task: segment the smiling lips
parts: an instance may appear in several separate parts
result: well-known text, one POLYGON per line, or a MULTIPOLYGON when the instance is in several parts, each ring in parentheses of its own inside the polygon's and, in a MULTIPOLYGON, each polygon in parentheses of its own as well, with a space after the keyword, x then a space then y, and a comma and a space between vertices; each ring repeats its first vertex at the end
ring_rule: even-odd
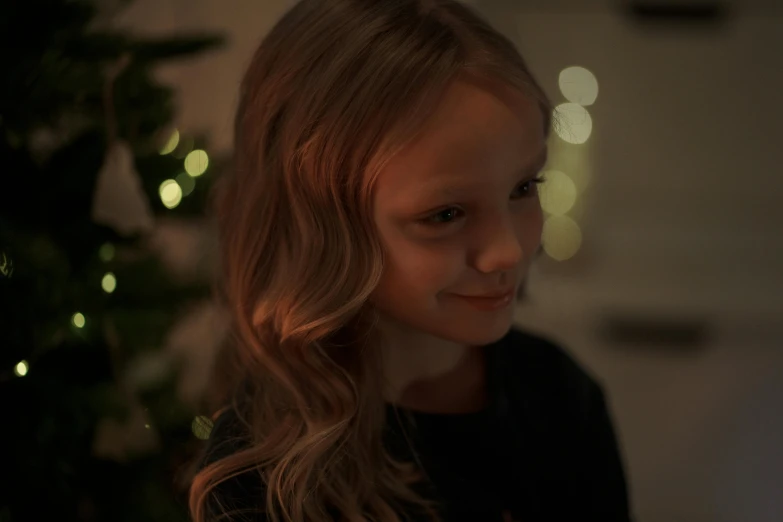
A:
POLYGON ((514 295, 514 289, 501 294, 492 294, 480 296, 468 296, 457 294, 452 294, 457 298, 473 307, 483 311, 492 311, 502 309, 506 307, 512 302, 514 295))
POLYGON ((455 294, 461 297, 482 298, 489 299, 496 299, 505 297, 509 294, 514 292, 513 288, 508 289, 496 292, 475 295, 471 295, 455 294))

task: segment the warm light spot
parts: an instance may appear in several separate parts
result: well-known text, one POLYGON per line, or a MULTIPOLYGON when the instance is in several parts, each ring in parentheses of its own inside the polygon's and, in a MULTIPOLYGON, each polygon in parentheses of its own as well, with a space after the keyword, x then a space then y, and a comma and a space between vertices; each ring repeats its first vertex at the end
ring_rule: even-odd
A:
POLYGON ((561 215, 565 214, 571 210, 575 203, 577 198, 577 189, 572 179, 566 174, 557 170, 552 170, 542 173, 546 181, 541 187, 540 197, 542 209, 552 215, 561 215))
POLYGON ((15 365, 14 372, 17 377, 22 377, 26 375, 28 373, 29 365, 26 360, 21 361, 15 365))
POLYGON ((113 244, 109 243, 105 243, 100 247, 99 252, 99 257, 102 261, 107 262, 111 261, 115 255, 115 248, 113 244))
POLYGON ((564 103, 557 106, 554 111, 554 128, 558 136, 563 140, 572 144, 581 144, 586 142, 590 136, 592 131, 592 119, 587 109, 576 103, 564 103))
POLYGON ((161 155, 169 154, 175 150, 180 140, 180 136, 178 130, 175 129, 166 143, 159 151, 161 155))
POLYGON ((184 166, 187 173, 191 176, 196 177, 202 175, 207 169, 209 161, 207 153, 203 150, 198 149, 190 152, 186 157, 184 161, 184 166))
POLYGON ((564 261, 574 256, 581 246, 582 238, 581 230, 576 222, 566 216, 551 216, 544 223, 542 239, 542 246, 547 255, 553 259, 559 261, 564 261))
POLYGON ((84 315, 82 313, 76 312, 72 317, 72 324, 78 328, 82 328, 85 326, 86 322, 84 315))
POLYGON ((169 179, 162 182, 159 188, 159 194, 163 205, 170 209, 175 208, 180 202, 182 198, 182 190, 178 183, 175 180, 169 179))
POLYGON ((183 172, 175 176, 175 181, 181 186, 183 196, 188 196, 194 190, 196 182, 195 182, 194 178, 183 172))
POLYGON ((213 422, 210 418, 203 416, 198 416, 193 419, 191 427, 193 434, 198 438, 202 440, 208 440, 210 436, 213 426, 213 422))
POLYGON ((108 293, 112 293, 116 289, 117 283, 115 275, 110 272, 103 276, 101 285, 104 291, 108 293))
POLYGON ((562 140, 554 133, 548 141, 549 157, 548 168, 567 173, 569 178, 572 180, 577 190, 577 194, 583 193, 591 182, 593 168, 592 163, 593 150, 589 147, 574 146, 562 140))
POLYGON ((598 83, 596 77, 588 69, 577 66, 573 66, 562 70, 559 76, 559 86, 562 93, 568 101, 584 106, 592 105, 597 98, 598 92, 598 83))

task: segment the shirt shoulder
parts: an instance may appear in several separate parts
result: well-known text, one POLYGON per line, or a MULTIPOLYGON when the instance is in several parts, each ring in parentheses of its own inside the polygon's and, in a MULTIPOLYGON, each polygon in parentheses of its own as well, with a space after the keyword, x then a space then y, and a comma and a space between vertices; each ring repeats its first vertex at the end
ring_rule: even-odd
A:
POLYGON ((514 411, 510 418, 525 438, 524 447, 533 447, 536 451, 527 451, 531 466, 536 470, 537 481, 557 494, 552 497, 578 507, 588 519, 627 522, 632 518, 623 456, 603 387, 599 380, 564 347, 546 337, 515 328, 499 343, 495 366, 502 393, 507 397, 514 411))
POLYGON ((520 403, 533 415, 543 423, 566 423, 572 426, 585 421, 594 413, 596 406, 603 404, 604 394, 602 383, 565 347, 547 336, 514 327, 499 343, 495 369, 499 384, 512 401, 520 403))
POLYGON ((501 356, 512 366, 514 371, 524 371, 529 377, 540 376, 536 381, 544 379, 553 386, 561 385, 565 383, 590 387, 602 387, 598 378, 575 357, 569 348, 546 335, 519 328, 513 328, 500 342, 501 356))

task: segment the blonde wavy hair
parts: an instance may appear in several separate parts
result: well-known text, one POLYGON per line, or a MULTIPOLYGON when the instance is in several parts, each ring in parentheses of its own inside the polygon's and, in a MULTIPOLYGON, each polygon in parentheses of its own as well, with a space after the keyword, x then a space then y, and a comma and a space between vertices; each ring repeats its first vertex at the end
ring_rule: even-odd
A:
POLYGON ((513 44, 489 26, 470 8, 454 0, 302 0, 290 8, 262 41, 244 77, 236 119, 234 166, 216 189, 215 209, 221 248, 220 297, 231 317, 233 339, 221 356, 223 383, 218 401, 233 409, 247 433, 248 445, 200 470, 191 484, 189 504, 195 522, 208 522, 231 514, 221 511, 215 488, 245 471, 259 474, 267 494, 259 503, 270 521, 315 522, 331 520, 399 522, 401 502, 424 508, 435 521, 438 517, 432 503, 416 494, 412 486, 421 478, 412 465, 392 459, 383 443, 386 411, 381 364, 370 297, 384 270, 384 255, 372 216, 373 186, 380 171, 395 153, 415 140, 450 84, 461 76, 501 82, 539 101, 548 131, 552 107, 513 44))

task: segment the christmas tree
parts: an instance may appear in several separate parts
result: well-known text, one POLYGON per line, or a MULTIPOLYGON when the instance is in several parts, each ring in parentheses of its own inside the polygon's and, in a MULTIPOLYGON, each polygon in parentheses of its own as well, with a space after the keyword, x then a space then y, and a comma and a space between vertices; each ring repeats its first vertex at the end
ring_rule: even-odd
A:
POLYGON ((53 521, 188 521, 184 489, 188 464, 205 433, 192 410, 176 393, 178 363, 163 353, 164 337, 190 303, 209 294, 208 280, 175 278, 148 245, 159 220, 173 215, 185 220, 203 215, 215 162, 204 149, 202 140, 179 135, 172 127, 174 91, 156 82, 153 72, 157 64, 206 51, 220 44, 219 36, 199 35, 160 40, 142 39, 110 29, 102 21, 103 12, 94 2, 59 0, 5 1, 0 8, 0 61, 3 71, 0 94, 0 392, 3 419, 4 485, 0 494, 0 522, 53 521))

